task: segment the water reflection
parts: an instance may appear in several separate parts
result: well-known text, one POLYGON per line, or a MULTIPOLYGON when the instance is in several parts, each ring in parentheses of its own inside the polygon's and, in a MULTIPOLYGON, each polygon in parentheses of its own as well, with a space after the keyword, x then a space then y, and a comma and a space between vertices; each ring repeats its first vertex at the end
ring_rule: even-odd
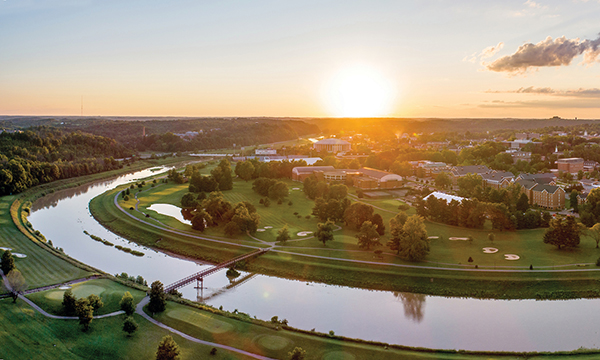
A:
POLYGON ((424 314, 424 308, 426 297, 426 295, 422 294, 411 293, 401 292, 393 292, 394 296, 403 303, 405 317, 413 321, 414 322, 419 323, 423 320, 424 314))

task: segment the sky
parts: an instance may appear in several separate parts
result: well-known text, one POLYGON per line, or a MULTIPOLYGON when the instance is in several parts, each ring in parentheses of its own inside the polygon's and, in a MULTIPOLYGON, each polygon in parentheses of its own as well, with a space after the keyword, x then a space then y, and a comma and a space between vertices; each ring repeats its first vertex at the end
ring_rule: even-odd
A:
POLYGON ((84 116, 212 116, 327 117, 331 116, 545 118, 555 116, 566 118, 600 118, 600 0, 481 1, 443 0, 402 1, 369 0, 203 1, 49 0, 0 0, 0 115, 80 115, 82 102, 84 116))

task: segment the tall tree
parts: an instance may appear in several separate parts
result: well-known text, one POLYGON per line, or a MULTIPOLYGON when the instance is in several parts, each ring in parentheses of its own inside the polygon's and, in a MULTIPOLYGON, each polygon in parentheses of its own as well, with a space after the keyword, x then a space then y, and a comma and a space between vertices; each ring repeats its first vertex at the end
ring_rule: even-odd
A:
POLYGON ((93 319, 93 307, 89 303, 88 298, 81 298, 76 301, 75 306, 75 313, 79 319, 79 323, 84 326, 84 331, 87 331, 93 319))
POLYGON ((159 280, 152 282, 149 296, 150 300, 148 308, 151 313, 158 313, 164 311, 166 307, 166 295, 164 291, 163 285, 159 280))
POLYGON ((596 248, 599 248, 600 240, 600 223, 597 223, 589 229, 587 233, 588 235, 589 236, 593 238, 596 243, 596 248))
POLYGON ((385 226, 383 220, 383 219, 380 214, 376 213, 372 216, 371 220, 372 224, 374 224, 376 226, 376 230, 380 236, 383 236, 385 233, 385 226))
POLYGON ((572 191, 571 191, 569 199, 570 200, 570 204, 573 209, 573 210, 575 213, 579 212, 578 202, 578 198, 577 197, 579 194, 579 192, 575 190, 574 190, 572 191))
POLYGON ((417 215, 413 215, 407 219, 403 227, 403 233, 399 246, 399 255, 403 258, 410 261, 420 261, 427 255, 430 249, 426 230, 423 219, 417 215))
POLYGON ((435 179, 435 185, 444 189, 451 186, 452 185, 452 181, 446 172, 441 172, 443 173, 438 174, 435 179))
POLYGON ((64 292, 63 297, 63 302, 62 302, 64 313, 67 315, 71 315, 75 313, 76 296, 73 294, 71 289, 68 289, 64 292))
POLYGON ((90 294, 87 298, 89 304, 92 308, 94 312, 95 311, 103 307, 104 305, 101 299, 98 295, 94 294, 90 294))
POLYGON ((359 202, 355 202, 350 205, 346 210, 344 215, 344 219, 347 225, 354 229, 360 229, 364 222, 372 219, 374 210, 372 206, 359 202))
POLYGON ((519 197, 516 203, 516 209, 522 212, 524 212, 528 210, 529 208, 529 200, 526 194, 524 193, 522 193, 519 197))
POLYGON ((235 174, 240 178, 246 181, 251 180, 255 171, 255 168, 251 161, 243 161, 241 162, 237 162, 236 165, 235 170, 235 174))
POLYGON ((359 248, 369 250, 372 248, 370 247, 382 246, 379 240, 380 236, 377 231, 376 226, 370 221, 365 221, 361 226, 359 232, 355 235, 358 240, 358 244, 359 248))
POLYGON ((124 331, 130 336, 137 330, 139 326, 131 316, 127 316, 124 321, 123 324, 123 331, 124 331))
POLYGON ((328 221, 325 223, 320 223, 316 226, 318 226, 317 230, 315 234, 315 237, 326 246, 327 241, 332 241, 334 236, 333 234, 334 224, 332 221, 328 221))
POLYGON ((400 212, 392 218, 389 222, 390 233, 391 237, 387 244, 388 247, 392 250, 396 250, 398 255, 400 251, 400 242, 404 235, 403 227, 408 217, 405 212, 400 212))
POLYGON ((1 259, 1 268, 4 274, 7 275, 15 268, 13 255, 12 254, 10 250, 7 250, 3 252, 1 259))
POLYGON ((573 216, 569 216, 565 217, 558 217, 550 221, 549 227, 544 234, 543 238, 543 242, 549 244, 557 246, 559 250, 563 247, 567 248, 571 247, 575 247, 579 245, 580 241, 581 228, 573 216))
POLYGON ((288 226, 286 223, 278 232, 278 237, 277 235, 276 241, 284 243, 291 238, 290 237, 288 226))
POLYGON ((10 288, 11 295, 13 299, 13 304, 17 299, 19 294, 20 294, 27 289, 27 284, 24 278, 19 270, 13 269, 6 277, 9 285, 11 289, 10 288))
POLYGON ((126 291, 123 296, 120 302, 120 309, 126 313, 126 315, 130 316, 135 312, 135 308, 134 299, 130 292, 126 291))
POLYGON ((179 346, 177 344, 170 335, 166 335, 166 336, 162 338, 161 342, 159 343, 158 348, 156 354, 156 360, 177 360, 181 357, 179 356, 180 352, 179 346))
POLYGON ((288 353, 288 356, 290 360, 304 360, 307 352, 300 347, 295 347, 292 351, 288 353))

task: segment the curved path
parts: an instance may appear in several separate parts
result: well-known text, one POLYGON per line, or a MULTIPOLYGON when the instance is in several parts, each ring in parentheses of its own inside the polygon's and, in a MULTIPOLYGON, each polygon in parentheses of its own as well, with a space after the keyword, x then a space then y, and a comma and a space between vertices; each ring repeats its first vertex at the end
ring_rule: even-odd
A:
POLYGON ((190 341, 201 344, 211 346, 244 355, 255 359, 264 360, 275 360, 275 359, 252 353, 236 348, 229 346, 216 343, 210 342, 193 337, 173 328, 166 325, 154 319, 143 311, 143 307, 149 303, 149 297, 147 296, 141 300, 136 307, 136 313, 144 318, 150 322, 164 329, 174 333, 190 341))
MULTIPOLYGON (((326 256, 314 255, 282 250, 278 250, 279 245, 272 244, 269 249, 273 252, 277 252, 286 254, 311 258, 346 262, 351 263, 371 265, 388 266, 398 268, 423 269, 432 270, 468 272, 487 272, 510 273, 547 273, 590 272, 600 272, 600 268, 580 269, 543 269, 515 268, 508 269, 488 268, 483 267, 477 268, 468 268, 439 266, 425 266, 406 264, 397 264, 372 261, 347 259, 326 256)), ((118 203, 118 197, 119 193, 117 193, 113 200, 115 206, 122 212, 133 219, 137 221, 152 227, 175 234, 197 239, 231 245, 235 245, 246 248, 253 249, 262 249, 262 247, 250 245, 233 243, 228 241, 211 238, 192 234, 169 227, 162 227, 138 218, 121 207, 118 203)), ((290 242, 304 240, 314 238, 314 234, 313 236, 287 241, 290 242)), ((589 264, 569 264, 561 266, 572 266, 587 265, 589 264)), ((339 226, 335 231, 342 229, 339 226)), ((264 241, 260 240, 264 245, 264 241)))

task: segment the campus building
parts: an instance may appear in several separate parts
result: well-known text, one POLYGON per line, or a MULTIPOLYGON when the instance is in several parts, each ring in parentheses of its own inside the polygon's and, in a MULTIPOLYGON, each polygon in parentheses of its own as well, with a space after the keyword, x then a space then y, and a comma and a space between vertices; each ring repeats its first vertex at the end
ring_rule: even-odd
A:
POLYGON ((324 139, 317 142, 313 145, 314 149, 318 151, 325 151, 334 153, 343 152, 347 152, 351 150, 351 144, 347 141, 339 139, 333 138, 327 138, 329 139, 324 139))
POLYGON ((581 158, 561 158, 563 159, 558 159, 556 163, 557 163, 558 170, 561 171, 568 173, 574 174, 581 170, 582 172, 584 168, 584 160, 581 158))
POLYGON ((298 181, 303 181, 313 174, 318 180, 323 180, 327 182, 346 183, 352 182, 353 186, 364 190, 379 189, 394 189, 402 186, 402 177, 396 174, 370 168, 350 169, 336 169, 332 166, 308 166, 304 167, 296 167, 292 169, 292 179, 298 181))
POLYGON ((483 178, 484 185, 498 189, 508 187, 512 182, 515 176, 510 172, 497 171, 493 170, 493 171, 479 175, 483 178))
POLYGON ((564 208, 566 195, 565 191, 558 186, 540 183, 530 179, 520 179, 515 182, 521 186, 521 192, 526 194, 531 205, 536 205, 547 209, 556 210, 564 208))

